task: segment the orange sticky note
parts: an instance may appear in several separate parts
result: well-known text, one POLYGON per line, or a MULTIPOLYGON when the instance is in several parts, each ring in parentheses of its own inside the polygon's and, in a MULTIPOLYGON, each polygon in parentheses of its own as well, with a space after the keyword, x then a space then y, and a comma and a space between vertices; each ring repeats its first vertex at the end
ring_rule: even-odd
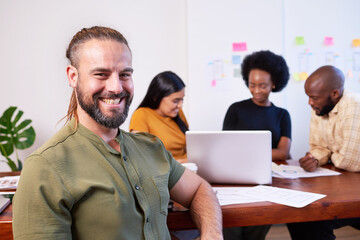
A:
POLYGON ((233 51, 236 52, 243 51, 247 51, 247 46, 246 42, 241 42, 237 43, 233 43, 233 51))
POLYGON ((330 46, 334 45, 334 42, 333 37, 325 37, 324 40, 324 45, 326 46, 330 46))
POLYGON ((359 47, 360 45, 360 39, 353 39, 352 42, 352 46, 355 47, 359 47))
POLYGON ((306 80, 308 77, 308 73, 306 72, 302 72, 300 73, 299 74, 300 80, 306 80))

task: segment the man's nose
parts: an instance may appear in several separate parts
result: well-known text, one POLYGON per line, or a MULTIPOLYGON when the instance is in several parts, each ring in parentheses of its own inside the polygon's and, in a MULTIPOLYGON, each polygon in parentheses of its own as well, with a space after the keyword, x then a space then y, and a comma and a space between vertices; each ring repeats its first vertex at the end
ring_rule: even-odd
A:
POLYGON ((118 75, 117 74, 113 74, 107 81, 106 88, 107 88, 106 90, 113 93, 117 94, 122 92, 123 88, 121 81, 118 75))
POLYGON ((313 101, 310 97, 308 103, 310 106, 313 106, 313 101))

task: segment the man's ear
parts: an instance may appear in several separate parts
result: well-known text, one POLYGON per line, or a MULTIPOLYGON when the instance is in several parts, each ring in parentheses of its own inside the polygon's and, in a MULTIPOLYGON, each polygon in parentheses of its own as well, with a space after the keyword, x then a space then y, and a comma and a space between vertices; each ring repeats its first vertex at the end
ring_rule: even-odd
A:
POLYGON ((76 88, 78 81, 78 77, 79 75, 77 70, 74 66, 70 65, 68 65, 66 69, 66 71, 69 83, 69 86, 73 88, 76 88))
POLYGON ((340 93, 339 89, 334 89, 333 91, 332 89, 331 95, 330 93, 331 98, 334 102, 335 99, 336 102, 340 99, 341 95, 340 97, 340 93))

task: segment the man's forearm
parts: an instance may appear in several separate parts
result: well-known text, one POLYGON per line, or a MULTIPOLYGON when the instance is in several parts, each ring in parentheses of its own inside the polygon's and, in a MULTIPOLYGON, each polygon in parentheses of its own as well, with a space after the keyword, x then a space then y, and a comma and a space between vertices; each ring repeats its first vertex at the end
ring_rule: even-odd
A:
POLYGON ((210 186, 207 182, 203 181, 199 187, 193 200, 191 204, 190 209, 193 220, 197 226, 201 233, 201 239, 223 239, 222 232, 222 212, 215 194, 210 186))

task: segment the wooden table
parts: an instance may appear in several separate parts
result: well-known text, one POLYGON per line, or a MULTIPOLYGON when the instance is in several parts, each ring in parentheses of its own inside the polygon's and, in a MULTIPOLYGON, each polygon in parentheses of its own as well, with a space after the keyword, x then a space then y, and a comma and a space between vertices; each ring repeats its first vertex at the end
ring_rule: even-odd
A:
MULTIPOLYGON (((12 232, 12 205, 10 204, 0 215, 0 239, 3 240, 11 240, 13 239, 12 232)), ((0 172, 0 177, 9 176, 16 176, 20 175, 20 172, 0 172)), ((15 190, 13 189, 8 189, 6 190, 0 190, 1 191, 7 191, 12 192, 15 190)))
MULTIPOLYGON (((287 179, 273 178, 272 186, 328 195, 326 197, 316 201, 303 208, 296 208, 269 202, 262 202, 222 206, 223 222, 223 227, 260 225, 310 221, 325 220, 340 218, 345 218, 360 217, 360 173, 352 173, 336 169, 343 174, 336 176, 293 179, 287 179)), ((183 211, 184 209, 178 208, 177 211, 169 212, 168 219, 168 225, 169 229, 174 230, 190 229, 195 228, 188 211, 183 211)), ((326 166, 334 171, 334 166, 326 166)))
MULTIPOLYGON (((273 178, 273 182, 272 186, 323 194, 327 195, 326 197, 316 201, 303 208, 295 208, 268 202, 261 202, 245 204, 240 204, 224 206, 222 208, 224 227, 261 225, 266 224, 276 224, 294 222, 312 221, 342 218, 360 217, 360 173, 353 173, 337 170, 343 173, 339 176, 293 179, 287 179, 273 178)), ((189 212, 182 208, 178 208, 179 211, 175 211, 169 212, 168 219, 168 225, 171 230, 191 229, 195 227, 190 217, 189 212)), ((12 207, 11 205, 4 210, 0 215, 0 239, 5 240, 12 239, 12 232, 11 228, 12 218, 12 207)), ((328 166, 328 168, 335 170, 334 167, 328 166)), ((0 173, 0 177, 7 174, 0 173)))

